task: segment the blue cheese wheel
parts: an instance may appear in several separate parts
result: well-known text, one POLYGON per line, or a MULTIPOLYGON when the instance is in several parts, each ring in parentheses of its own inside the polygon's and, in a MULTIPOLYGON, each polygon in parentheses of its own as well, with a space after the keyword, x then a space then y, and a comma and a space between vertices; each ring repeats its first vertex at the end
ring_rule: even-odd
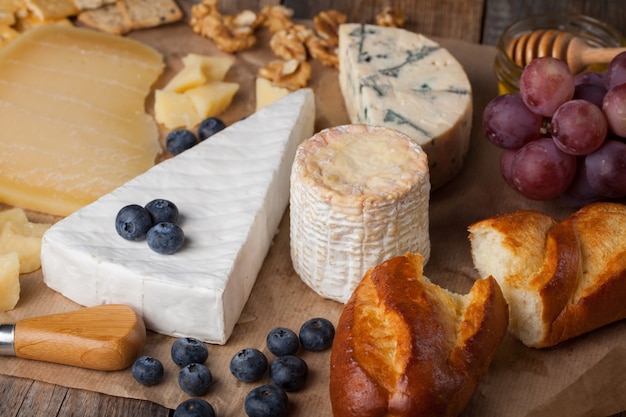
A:
POLYGON ((292 263, 297 274, 311 288, 321 296, 341 302, 346 302, 366 272, 388 258, 410 252, 422 254, 426 263, 430 254, 429 225, 429 198, 430 186, 426 153, 415 142, 397 130, 365 125, 345 125, 322 130, 298 146, 291 174, 290 203, 290 246, 292 263))
POLYGON ((418 143, 427 154, 432 188, 437 189, 455 177, 461 169, 469 147, 472 119, 472 92, 469 80, 461 64, 443 47, 422 35, 398 28, 358 24, 342 24, 339 29, 339 81, 350 122, 394 128, 406 134, 418 143))

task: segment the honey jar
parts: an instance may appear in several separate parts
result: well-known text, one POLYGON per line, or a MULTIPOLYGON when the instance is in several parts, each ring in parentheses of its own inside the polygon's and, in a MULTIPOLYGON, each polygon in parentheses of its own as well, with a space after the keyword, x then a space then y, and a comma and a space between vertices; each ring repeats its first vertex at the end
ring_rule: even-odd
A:
MULTIPOLYGON (((512 93, 519 91, 519 81, 523 68, 517 65, 507 54, 507 46, 521 35, 538 30, 556 29, 562 31, 567 31, 587 41, 589 45, 600 47, 621 47, 626 45, 626 38, 615 27, 589 16, 577 14, 548 14, 544 15, 534 15, 514 22, 505 29, 499 39, 497 46, 497 52, 494 64, 494 70, 498 85, 500 94, 512 93)), ((594 64, 593 68, 587 68, 591 70, 603 70, 607 64, 602 65, 594 64)))

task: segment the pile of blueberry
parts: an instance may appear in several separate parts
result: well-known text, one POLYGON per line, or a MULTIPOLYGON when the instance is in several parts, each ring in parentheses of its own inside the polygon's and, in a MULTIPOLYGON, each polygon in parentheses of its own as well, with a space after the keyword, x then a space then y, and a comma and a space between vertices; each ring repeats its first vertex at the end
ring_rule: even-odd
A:
MULTIPOLYGON (((177 339, 171 346, 171 360, 180 367, 177 379, 180 388, 186 393, 194 397, 183 401, 174 411, 173 417, 215 417, 215 412, 211 404, 199 397, 207 394, 213 382, 213 377, 211 372, 205 364, 209 354, 207 347, 203 342, 194 338, 187 337, 177 339)), ((160 383, 164 376, 164 370, 161 360, 148 356, 142 356, 135 361, 131 369, 134 378, 142 385, 151 386, 160 383)))
POLYGON ((200 141, 205 140, 222 130, 226 127, 225 123, 220 119, 216 117, 210 117, 203 120, 199 125, 197 129, 197 138, 195 133, 188 129, 177 129, 170 131, 165 140, 166 149, 173 155, 177 155, 194 146, 200 141))
MULTIPOLYGON (((234 377, 243 382, 250 383, 260 381, 269 369, 270 383, 256 387, 247 394, 244 404, 245 413, 250 417, 286 417, 288 409, 288 392, 298 391, 305 385, 308 374, 308 366, 304 360, 297 355, 301 348, 310 351, 322 351, 331 348, 335 333, 335 328, 329 320, 322 318, 314 318, 305 322, 301 327, 298 334, 286 327, 276 327, 269 332, 266 338, 266 346, 275 357, 271 364, 264 353, 255 348, 244 348, 237 352, 230 361, 230 371, 234 377)), ((194 397, 184 401, 175 408, 173 417, 216 417, 215 411, 211 404, 200 397, 208 393, 213 381, 212 374, 205 364, 209 354, 206 345, 197 339, 188 337, 177 339, 171 347, 171 360, 181 368, 178 374, 178 384, 183 391, 194 397)), ((164 378, 164 367, 158 359, 148 356, 142 356, 136 360, 132 367, 132 374, 139 383, 148 386, 157 385, 164 378)))
POLYGON ((120 209, 116 216, 115 223, 116 232, 123 238, 132 241, 138 241, 147 240, 148 246, 154 251, 161 254, 172 254, 180 250, 184 241, 184 232, 178 224, 179 212, 177 206, 169 200, 161 199, 156 199, 151 201, 144 207, 137 204, 131 204, 120 209))
POLYGON ((310 351, 322 351, 331 348, 335 333, 334 325, 328 320, 323 318, 314 318, 307 321, 302 325, 298 334, 289 328, 277 327, 271 330, 266 337, 266 345, 268 349, 275 357, 270 365, 267 358, 260 350, 253 348, 245 348, 236 353, 232 358, 230 364, 230 372, 239 380, 245 382, 255 382, 260 380, 269 368, 270 383, 252 389, 245 398, 244 408, 246 413, 249 417, 283 417, 287 415, 288 405, 288 392, 298 391, 305 385, 308 374, 308 366, 304 360, 296 355, 301 348, 310 351))

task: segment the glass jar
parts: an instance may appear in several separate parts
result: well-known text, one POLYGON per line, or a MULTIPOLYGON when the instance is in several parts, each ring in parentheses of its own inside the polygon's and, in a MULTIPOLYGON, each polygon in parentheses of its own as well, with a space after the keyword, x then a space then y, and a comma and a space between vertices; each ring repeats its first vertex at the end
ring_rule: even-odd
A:
MULTIPOLYGON (((494 70, 498 83, 500 94, 517 92, 519 88, 519 79, 522 72, 522 67, 518 66, 508 55, 506 51, 507 46, 515 39, 523 34, 542 29, 553 29, 570 32, 584 39, 591 45, 599 47, 621 47, 626 45, 626 39, 615 27, 596 19, 585 15, 563 14, 552 14, 531 16, 515 22, 506 28, 500 37, 497 46, 497 52, 494 65, 494 70)), ((603 70, 605 66, 592 69, 596 70, 603 70)))

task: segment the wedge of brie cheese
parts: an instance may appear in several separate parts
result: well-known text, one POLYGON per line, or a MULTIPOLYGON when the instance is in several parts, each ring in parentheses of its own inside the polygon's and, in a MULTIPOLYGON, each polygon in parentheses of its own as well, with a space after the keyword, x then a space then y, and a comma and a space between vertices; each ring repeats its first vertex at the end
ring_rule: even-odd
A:
POLYGON ((127 304, 142 315, 149 330, 175 337, 194 337, 210 343, 224 344, 230 336, 250 293, 288 203, 290 189, 289 176, 297 145, 313 133, 315 114, 313 90, 303 89, 291 94, 236 123, 192 148, 159 164, 110 193, 55 224, 44 234, 41 252, 44 281, 52 289, 85 306, 113 303, 127 304), (115 232, 115 216, 122 207, 129 204, 143 205, 156 198, 164 198, 176 203, 180 213, 180 225, 185 233, 185 246, 174 255, 161 255, 150 250, 146 242, 131 242, 123 239, 115 232))
POLYGON ((411 139, 395 129, 362 125, 346 125, 323 130, 301 144, 297 151, 291 174, 290 217, 290 246, 292 262, 295 270, 303 281, 321 296, 345 303, 366 272, 390 257, 401 255, 409 251, 422 254, 426 263, 430 254, 429 223, 428 219, 430 185, 426 153, 411 139))
POLYGON ((339 80, 350 122, 390 127, 401 131, 415 140, 427 152, 432 188, 437 189, 452 179, 461 169, 469 147, 472 119, 472 92, 469 80, 461 64, 444 48, 435 42, 421 35, 399 28, 357 24, 342 24, 339 30, 339 80))

